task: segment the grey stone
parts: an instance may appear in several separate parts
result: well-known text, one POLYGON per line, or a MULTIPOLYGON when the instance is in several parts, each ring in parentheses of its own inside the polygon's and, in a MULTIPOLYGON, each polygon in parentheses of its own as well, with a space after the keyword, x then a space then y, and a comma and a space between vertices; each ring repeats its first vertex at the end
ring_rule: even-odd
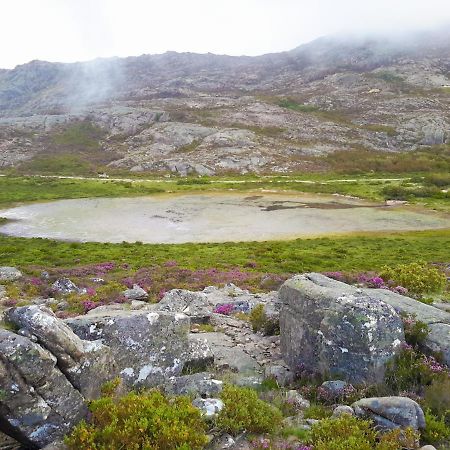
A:
POLYGON ((200 410, 203 416, 208 419, 216 417, 220 411, 224 408, 224 404, 222 400, 215 398, 197 398, 191 403, 200 410))
POLYGON ((430 445, 424 445, 426 446, 422 446, 419 450, 437 450, 434 446, 430 445))
POLYGON ((197 337, 204 341, 210 348, 214 357, 214 366, 220 370, 229 370, 247 376, 252 376, 257 374, 261 371, 261 367, 256 360, 243 351, 242 348, 236 346, 231 338, 226 334, 218 332, 214 332, 212 333, 203 333, 197 337))
POLYGON ((139 285, 135 284, 132 289, 128 289, 123 292, 123 294, 127 299, 132 300, 143 300, 148 298, 148 293, 142 288, 139 285))
POLYGON ((0 402, 1 430, 30 448, 40 448, 63 436, 88 413, 82 396, 70 383, 56 366, 57 360, 51 353, 29 339, 6 330, 0 329, 0 387, 2 391, 2 397, 0 402))
POLYGON ((295 390, 290 390, 286 392, 285 397, 288 402, 298 410, 302 410, 306 409, 310 407, 310 402, 302 396, 295 390))
POLYGON ((218 396, 222 390, 223 382, 219 380, 214 379, 211 373, 204 372, 177 377, 167 383, 164 387, 167 393, 175 395, 192 395, 204 398, 218 396))
POLYGON ((347 382, 340 380, 334 380, 330 381, 326 381, 320 386, 323 388, 327 391, 332 395, 336 397, 342 394, 342 390, 349 385, 347 382))
POLYGON ((4 267, 0 267, 0 282, 8 282, 15 281, 21 278, 22 274, 17 268, 13 267, 3 266, 4 267))
POLYGON ((280 316, 281 344, 283 358, 294 371, 301 365, 308 370, 322 374, 341 377, 352 383, 379 382, 383 380, 386 363, 395 356, 404 340, 403 326, 399 316, 392 307, 376 298, 370 297, 362 291, 319 274, 304 274, 286 281, 281 288, 279 294, 283 305, 280 316))
POLYGON ((66 278, 62 278, 57 280, 52 284, 52 288, 59 293, 65 295, 77 292, 80 292, 80 290, 70 279, 66 278))
POLYGON ((406 397, 380 397, 376 398, 364 398, 352 404, 356 416, 373 420, 375 424, 379 429, 386 430, 411 427, 417 429, 425 429, 425 421, 424 414, 420 406, 414 401, 406 397))
POLYGON ((283 365, 276 364, 273 364, 265 366, 264 371, 265 378, 271 378, 275 379, 279 386, 284 387, 291 385, 293 382, 295 377, 293 372, 287 367, 283 365))
POLYGON ((187 351, 183 353, 182 358, 184 362, 184 370, 186 371, 193 370, 191 371, 208 370, 214 363, 214 354, 211 348, 206 340, 194 334, 189 334, 189 345, 187 351))
POLYGON ((136 388, 141 387, 150 387, 164 384, 169 377, 180 375, 184 365, 184 359, 189 353, 189 343, 188 334, 190 326, 190 321, 186 315, 144 311, 118 311, 101 311, 96 314, 81 316, 66 320, 66 322, 78 336, 83 339, 96 341, 100 339, 102 343, 110 347, 121 375, 128 387, 136 388))
POLYGON ((101 392, 101 385, 118 375, 114 358, 110 349, 99 341, 93 342, 82 341, 62 320, 57 318, 51 310, 43 306, 32 305, 23 307, 13 308, 6 312, 7 319, 12 323, 21 328, 22 334, 26 332, 28 337, 35 336, 40 344, 56 357, 58 367, 75 387, 89 400, 98 397, 101 392))
POLYGON ((351 416, 355 415, 355 413, 352 407, 347 405, 339 405, 335 408, 334 408, 332 416, 335 417, 340 417, 343 415, 351 415, 351 416))
POLYGON ((212 308, 205 293, 199 292, 193 292, 181 289, 175 289, 166 293, 158 304, 158 309, 162 311, 182 313, 188 315, 193 323, 208 323, 211 316, 212 308))

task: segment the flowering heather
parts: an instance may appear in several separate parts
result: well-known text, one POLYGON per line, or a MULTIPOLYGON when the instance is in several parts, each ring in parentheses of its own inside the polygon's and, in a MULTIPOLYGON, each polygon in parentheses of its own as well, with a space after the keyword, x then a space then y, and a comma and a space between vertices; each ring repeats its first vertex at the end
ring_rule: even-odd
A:
POLYGON ((92 301, 83 301, 81 304, 85 313, 86 313, 91 310, 97 308, 95 307, 101 306, 101 305, 92 301))
POLYGON ((274 439, 262 437, 259 437, 254 439, 250 442, 251 448, 255 450, 313 450, 313 446, 302 445, 304 444, 293 443, 283 439, 274 439))
POLYGON ((234 305, 230 304, 223 304, 218 306, 214 309, 214 313, 216 313, 224 315, 230 315, 234 310, 234 305))
POLYGON ((74 277, 99 276, 104 275, 116 268, 116 263, 111 261, 106 262, 77 267, 69 269, 59 269, 51 272, 52 274, 60 277, 74 277))

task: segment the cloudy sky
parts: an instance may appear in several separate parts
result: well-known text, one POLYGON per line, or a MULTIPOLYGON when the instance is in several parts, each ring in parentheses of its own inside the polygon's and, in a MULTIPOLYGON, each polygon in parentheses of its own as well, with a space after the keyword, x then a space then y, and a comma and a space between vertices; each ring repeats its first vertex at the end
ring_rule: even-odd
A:
POLYGON ((395 31, 409 29, 421 29, 450 23, 450 0, 212 0, 0 0, 0 68, 10 68, 34 59, 68 62, 91 59, 101 57, 139 55, 145 53, 161 53, 168 50, 237 55, 253 55, 288 50, 322 35, 344 31, 395 31))

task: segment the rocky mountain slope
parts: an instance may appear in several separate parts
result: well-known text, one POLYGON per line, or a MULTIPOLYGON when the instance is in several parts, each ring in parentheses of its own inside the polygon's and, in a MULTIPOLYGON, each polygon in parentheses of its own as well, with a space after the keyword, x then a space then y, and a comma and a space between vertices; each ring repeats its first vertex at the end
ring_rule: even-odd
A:
POLYGON ((53 158, 75 157, 96 167, 108 166, 138 171, 154 171, 209 174, 231 171, 270 171, 287 172, 316 167, 314 157, 338 150, 363 149, 378 151, 408 151, 427 146, 450 143, 450 32, 446 28, 431 32, 387 37, 374 36, 369 38, 338 36, 322 38, 288 52, 252 57, 240 57, 170 52, 160 55, 105 59, 83 63, 65 64, 34 61, 0 73, 0 167, 28 165, 44 160, 51 166, 53 158))

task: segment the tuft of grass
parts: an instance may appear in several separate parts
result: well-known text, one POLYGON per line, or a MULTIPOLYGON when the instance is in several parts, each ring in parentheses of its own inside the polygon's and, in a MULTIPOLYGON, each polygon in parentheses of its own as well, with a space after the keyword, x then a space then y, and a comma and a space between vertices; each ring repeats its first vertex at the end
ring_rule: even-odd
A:
POLYGON ((397 135, 398 133, 394 127, 380 124, 365 124, 367 125, 362 125, 361 128, 374 132, 385 133, 389 136, 392 137, 397 135))

